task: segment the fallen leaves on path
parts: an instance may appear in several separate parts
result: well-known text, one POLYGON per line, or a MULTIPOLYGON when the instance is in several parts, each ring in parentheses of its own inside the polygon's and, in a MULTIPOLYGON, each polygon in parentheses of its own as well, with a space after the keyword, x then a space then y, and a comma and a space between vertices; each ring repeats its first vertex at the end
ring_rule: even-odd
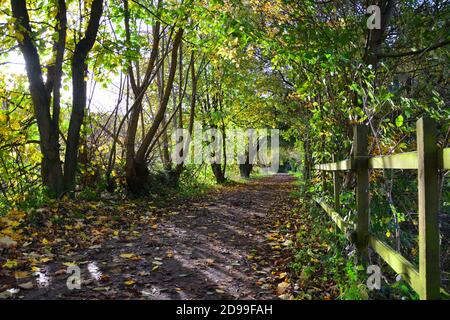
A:
POLYGON ((54 297, 77 295, 86 298, 181 298, 274 299, 314 298, 333 299, 337 296, 337 289, 330 289, 335 285, 331 279, 324 279, 325 273, 320 267, 321 257, 330 247, 313 231, 315 222, 307 215, 296 198, 289 198, 289 193, 294 187, 290 176, 253 182, 249 185, 228 185, 201 198, 171 203, 170 207, 158 207, 147 201, 124 202, 102 201, 73 201, 67 198, 60 202, 55 202, 46 207, 25 213, 15 210, 2 219, 0 225, 0 248, 5 250, 0 258, 0 280, 0 293, 7 298, 25 296, 46 285, 60 285, 54 291, 54 297), (83 273, 82 291, 69 293, 65 287, 67 267, 79 266, 83 273), (296 260, 303 264, 297 268, 291 267, 296 260))

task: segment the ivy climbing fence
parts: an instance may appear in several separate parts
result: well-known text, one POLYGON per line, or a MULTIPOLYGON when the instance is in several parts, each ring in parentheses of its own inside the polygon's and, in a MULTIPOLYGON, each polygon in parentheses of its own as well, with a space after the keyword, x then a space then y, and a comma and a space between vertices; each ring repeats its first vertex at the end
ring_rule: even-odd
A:
POLYGON ((363 125, 354 126, 353 152, 350 159, 336 162, 316 165, 313 169, 333 172, 333 186, 334 206, 331 206, 319 198, 314 199, 325 211, 342 231, 346 233, 353 233, 353 237, 358 253, 362 256, 366 256, 369 246, 398 274, 416 291, 422 300, 439 299, 447 294, 440 287, 440 251, 439 228, 439 194, 438 180, 439 170, 450 169, 450 148, 437 148, 437 132, 435 123, 430 118, 421 118, 416 122, 417 146, 417 151, 383 156, 369 157, 367 153, 368 141, 367 127, 363 125), (419 265, 417 267, 387 244, 370 233, 369 226, 370 217, 369 206, 369 169, 404 169, 417 170, 418 176, 419 265), (344 220, 340 214, 340 180, 339 171, 354 171, 356 176, 356 224, 351 224, 344 220))

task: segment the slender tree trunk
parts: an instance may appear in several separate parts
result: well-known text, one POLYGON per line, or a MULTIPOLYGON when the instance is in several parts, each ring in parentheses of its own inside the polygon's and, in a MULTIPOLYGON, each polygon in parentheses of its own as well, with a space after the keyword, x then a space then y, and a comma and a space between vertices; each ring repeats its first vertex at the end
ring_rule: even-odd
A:
POLYGON ((95 43, 103 10, 103 0, 93 0, 87 29, 85 33, 85 37, 76 44, 72 60, 72 65, 73 104, 69 127, 66 150, 64 168, 64 187, 66 191, 72 191, 75 187, 75 180, 77 168, 77 158, 79 146, 81 126, 83 122, 86 105, 86 84, 85 77, 87 73, 87 65, 86 60, 90 51, 95 43))
POLYGON ((225 129, 224 125, 221 126, 223 141, 222 146, 222 150, 223 163, 212 163, 211 166, 214 175, 216 179, 216 182, 220 184, 225 182, 226 180, 225 174, 226 174, 227 159, 226 156, 226 142, 225 129))
MULTIPOLYGON (((161 123, 162 128, 161 137, 161 150, 160 154, 164 169, 167 172, 171 172, 172 166, 170 159, 169 148, 169 141, 166 128, 166 116, 164 113, 161 123)), ((162 101, 164 97, 165 73, 164 65, 163 63, 157 75, 157 85, 158 91, 159 101, 162 101)), ((174 105, 174 109, 176 102, 176 97, 173 93, 174 105)), ((162 45, 161 43, 163 49, 165 41, 163 37, 162 45)), ((143 132, 143 140, 145 137, 145 132, 143 132)))
POLYGON ((240 173, 241 178, 248 179, 250 178, 250 175, 252 171, 254 165, 246 163, 245 164, 241 164, 239 165, 240 173))
POLYGON ((183 33, 183 29, 179 29, 175 36, 173 42, 171 62, 169 73, 169 75, 164 93, 164 97, 156 114, 154 120, 141 145, 136 154, 136 162, 144 162, 147 151, 162 121, 166 111, 172 89, 173 84, 176 71, 177 67, 178 48, 181 42, 183 33))
MULTIPOLYGON (((166 128, 164 129, 161 135, 162 147, 162 158, 164 169, 167 173, 172 171, 172 165, 169 148, 169 139, 166 128)), ((162 128, 166 127, 166 121, 164 118, 161 123, 162 128)))
MULTIPOLYGON (((136 136, 139 119, 142 109, 142 101, 144 97, 144 94, 151 82, 151 78, 155 65, 159 50, 160 36, 160 23, 158 20, 153 28, 153 40, 152 49, 148 63, 146 73, 140 87, 136 83, 131 63, 128 71, 131 85, 136 99, 132 107, 129 124, 128 125, 126 143, 126 153, 125 158, 126 162, 125 167, 125 174, 128 187, 132 193, 137 194, 143 192, 142 187, 146 182, 148 174, 148 171, 145 164, 139 163, 135 160, 136 148, 136 136)), ((125 26, 127 38, 128 44, 130 40, 129 12, 128 9, 128 1, 124 1, 125 7, 125 26)), ((162 2, 158 1, 158 8, 162 2)))
MULTIPOLYGON (((240 174, 241 178, 247 179, 249 178, 253 168, 253 164, 250 163, 250 155, 249 151, 246 151, 245 154, 245 162, 240 164, 239 165, 240 174)), ((250 147, 250 143, 249 141, 249 145, 250 147)))
POLYGON ((211 166, 211 168, 216 180, 216 182, 220 184, 225 182, 226 181, 224 173, 224 171, 222 168, 222 164, 218 163, 212 163, 211 166))
MULTIPOLYGON (((197 97, 197 89, 198 75, 195 70, 195 62, 194 51, 192 51, 191 56, 191 65, 190 69, 191 73, 191 83, 192 89, 190 103, 190 110, 188 128, 189 137, 193 138, 192 137, 193 129, 194 125, 195 113, 197 97)), ((178 185, 179 180, 182 173, 184 169, 184 162, 180 162, 182 163, 177 164, 173 173, 173 179, 176 183, 178 185)), ((189 150, 191 139, 183 141, 183 147, 180 151, 183 156, 189 152, 189 150)), ((182 110, 180 107, 180 120, 179 118, 180 127, 182 127, 182 118, 181 114, 182 110)), ((180 97, 181 100, 181 94, 180 97)))
POLYGON ((169 70, 169 74, 166 86, 164 90, 164 96, 160 103, 160 106, 155 116, 152 124, 136 154, 136 156, 127 161, 126 175, 127 185, 132 193, 139 194, 145 191, 145 186, 147 182, 149 173, 146 162, 147 151, 155 136, 165 115, 171 92, 177 67, 178 49, 181 42, 182 41, 183 29, 179 29, 174 37, 171 58, 171 64, 169 70))

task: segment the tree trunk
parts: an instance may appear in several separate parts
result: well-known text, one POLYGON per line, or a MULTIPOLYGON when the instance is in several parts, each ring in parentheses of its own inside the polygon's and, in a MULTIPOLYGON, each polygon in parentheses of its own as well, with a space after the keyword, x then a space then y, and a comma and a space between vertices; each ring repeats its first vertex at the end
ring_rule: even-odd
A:
POLYGON ((226 142, 225 127, 223 123, 221 127, 223 140, 222 146, 222 150, 223 164, 219 163, 212 163, 211 166, 212 170, 218 184, 219 183, 220 184, 225 182, 226 180, 225 176, 227 164, 226 151, 226 142))
MULTIPOLYGON (((194 124, 195 114, 197 95, 197 89, 198 75, 195 71, 195 67, 194 50, 191 53, 191 62, 190 60, 191 65, 190 69, 191 73, 191 81, 192 89, 190 103, 190 110, 188 128, 188 132, 190 137, 192 137, 193 130, 194 124)), ((184 162, 183 162, 176 165, 175 169, 172 174, 172 178, 175 182, 177 186, 178 185, 180 177, 184 169, 184 162)), ((183 147, 180 151, 182 155, 189 152, 189 148, 191 139, 183 141, 183 147)), ((182 110, 180 107, 180 117, 179 122, 181 128, 182 126, 182 118, 181 114, 182 110)), ((181 100, 181 94, 180 97, 181 100)))
POLYGON ((134 159, 132 165, 128 167, 126 173, 126 177, 127 185, 130 191, 135 195, 144 195, 146 192, 149 173, 147 166, 145 162, 139 162, 134 159))
POLYGON ((87 70, 84 59, 80 57, 78 52, 75 52, 72 64, 73 103, 72 111, 70 121, 66 149, 64 168, 64 185, 65 191, 72 191, 75 187, 75 181, 77 166, 77 160, 81 126, 83 122, 86 103, 86 83, 84 79, 85 73, 87 70))
MULTIPOLYGON (((253 165, 250 160, 250 149, 245 152, 245 158, 244 163, 240 163, 239 166, 240 174, 241 178, 247 179, 250 178, 250 175, 253 169, 253 165)), ((251 148, 253 147, 251 141, 248 141, 248 147, 251 148)))
POLYGON ((253 169, 253 165, 255 160, 256 154, 258 153, 259 149, 259 141, 257 138, 256 145, 254 145, 251 137, 248 137, 248 140, 247 145, 248 149, 245 152, 245 160, 240 157, 240 161, 244 160, 244 163, 240 163, 239 166, 240 174, 241 178, 247 179, 250 178, 250 175, 253 169), (250 159, 250 155, 252 155, 252 159, 250 159))
POLYGON ((175 36, 173 43, 172 52, 171 63, 169 72, 169 76, 167 82, 166 87, 164 91, 164 96, 160 104, 160 106, 155 116, 154 120, 141 145, 136 154, 137 162, 144 162, 149 147, 164 117, 167 107, 172 89, 173 84, 176 71, 177 67, 178 49, 181 42, 183 33, 183 29, 179 29, 175 36))
POLYGON ((139 194, 143 191, 143 186, 148 178, 148 171, 143 161, 139 162, 135 160, 136 136, 139 119, 141 113, 144 94, 150 84, 150 76, 153 71, 158 54, 160 38, 159 34, 160 28, 160 23, 156 21, 153 33, 153 43, 150 58, 148 63, 146 75, 142 87, 137 88, 132 79, 134 79, 133 71, 131 67, 129 69, 129 73, 135 97, 135 101, 132 106, 129 125, 128 126, 126 142, 126 157, 125 172, 127 185, 132 193, 139 194))
POLYGON ((87 71, 87 65, 86 60, 90 51, 95 43, 103 10, 103 0, 93 0, 88 25, 85 33, 85 37, 76 44, 71 64, 72 70, 73 100, 73 104, 69 127, 66 150, 64 168, 64 185, 65 191, 72 191, 75 187, 75 180, 77 168, 77 160, 79 145, 81 126, 83 122, 86 105, 86 83, 85 78, 87 71))
POLYGON ((211 168, 215 177, 216 181, 216 182, 220 184, 225 182, 226 181, 225 176, 225 170, 222 170, 222 166, 221 164, 213 163, 211 164, 211 168))
MULTIPOLYGON (((161 137, 162 145, 162 160, 164 168, 164 170, 168 172, 172 171, 172 163, 169 148, 169 138, 166 129, 163 129, 162 135, 161 137)), ((164 118, 162 122, 161 121, 162 128, 166 127, 166 122, 164 118)))
POLYGON ((173 43, 171 59, 171 63, 169 71, 169 75, 164 92, 164 96, 161 102, 152 124, 136 154, 132 161, 127 157, 126 176, 127 184, 131 192, 134 193, 140 194, 145 187, 148 177, 149 172, 146 166, 146 158, 148 149, 153 140, 162 121, 165 115, 171 92, 177 67, 178 49, 181 42, 182 41, 183 29, 179 29, 175 36, 173 43))
POLYGON ((384 40, 385 32, 388 23, 391 17, 395 4, 395 0, 379 0, 377 5, 379 6, 381 11, 380 13, 381 25, 381 29, 374 29, 369 31, 367 41, 366 48, 363 60, 368 65, 372 65, 373 69, 377 69, 378 64, 379 60, 379 56, 381 46, 384 40))
POLYGON ((43 183, 48 189, 51 196, 56 197, 60 196, 63 191, 63 179, 62 164, 60 158, 60 146, 58 138, 59 134, 51 123, 49 130, 49 134, 40 130, 41 141, 40 145, 43 156, 41 164, 41 172, 43 183))
POLYGON ((309 181, 311 178, 311 172, 310 155, 311 149, 310 151, 310 146, 309 137, 306 137, 305 141, 304 139, 303 147, 304 151, 303 176, 305 183, 309 183, 309 181))
MULTIPOLYGON (((14 18, 16 18, 16 30, 27 30, 21 33, 22 39, 18 39, 19 47, 25 59, 27 75, 30 86, 30 91, 34 109, 34 113, 36 118, 40 137, 40 148, 43 156, 41 164, 41 174, 43 183, 47 188, 49 192, 52 196, 59 196, 63 190, 63 176, 60 158, 59 132, 57 123, 56 114, 53 120, 50 114, 51 92, 54 86, 60 85, 60 80, 55 79, 54 75, 59 74, 58 65, 51 69, 47 77, 49 81, 46 86, 44 82, 39 55, 33 40, 31 37, 32 31, 25 1, 11 1, 11 6, 14 18)), ((58 16, 65 15, 65 7, 59 6, 58 16)), ((60 56, 60 51, 65 48, 58 47, 59 58, 60 56)), ((64 29, 64 22, 60 27, 64 29)))
POLYGON ((246 164, 240 164, 239 166, 240 174, 241 178, 247 179, 250 178, 250 175, 252 171, 253 167, 253 165, 248 163, 244 163, 246 164))

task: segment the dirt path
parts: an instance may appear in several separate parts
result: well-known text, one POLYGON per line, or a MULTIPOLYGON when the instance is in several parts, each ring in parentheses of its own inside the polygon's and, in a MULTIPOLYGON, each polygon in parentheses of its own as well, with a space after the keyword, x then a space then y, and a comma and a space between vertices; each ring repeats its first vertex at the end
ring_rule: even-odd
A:
POLYGON ((136 226, 135 233, 140 235, 131 241, 121 238, 110 240, 86 250, 81 250, 70 258, 81 268, 82 283, 81 289, 68 290, 65 261, 56 259, 48 264, 35 280, 35 288, 27 290, 21 289, 19 296, 24 299, 214 299, 272 299, 277 298, 271 278, 273 250, 267 240, 271 224, 277 213, 287 202, 294 178, 288 175, 277 175, 272 177, 254 180, 247 184, 227 187, 199 199, 189 201, 165 209, 167 214, 157 218, 157 225, 143 224, 136 226))

